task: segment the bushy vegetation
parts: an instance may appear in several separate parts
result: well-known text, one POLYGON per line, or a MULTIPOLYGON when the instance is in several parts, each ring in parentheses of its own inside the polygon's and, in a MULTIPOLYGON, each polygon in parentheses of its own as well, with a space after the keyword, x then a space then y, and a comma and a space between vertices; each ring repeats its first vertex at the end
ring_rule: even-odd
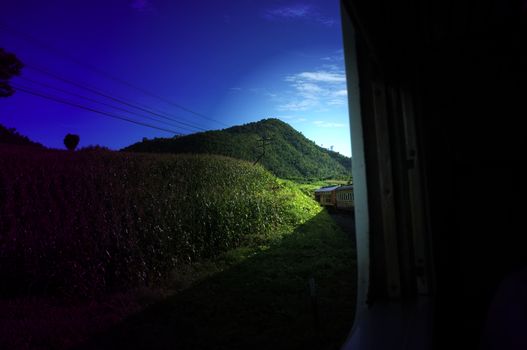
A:
POLYGON ((265 240, 312 217, 321 209, 291 183, 277 179, 262 167, 225 157, 206 155, 155 155, 108 151, 97 149, 74 152, 30 149, 26 147, 0 145, 0 285, 1 295, 68 295, 83 296, 116 289, 158 283, 176 266, 211 257, 252 240, 265 240))
POLYGON ((244 247, 233 250, 215 260, 214 268, 208 264, 201 269, 208 273, 201 281, 147 309, 91 341, 79 349, 135 349, 139 348, 216 349, 340 349, 352 326, 356 299, 356 283, 355 252, 352 238, 341 230, 326 211, 322 211, 281 240, 263 247, 244 247), (321 327, 315 327, 309 284, 310 277, 316 282, 317 308, 321 327))
POLYGON ((12 95, 15 91, 8 81, 15 76, 19 76, 23 67, 22 62, 14 54, 7 52, 2 48, 0 48, 0 97, 8 97, 12 95))
POLYGON ((351 159, 338 153, 320 147, 286 123, 277 119, 266 119, 261 121, 233 127, 224 130, 203 132, 175 138, 158 138, 151 140, 146 139, 124 149, 128 151, 163 153, 203 153, 224 155, 253 162, 262 155, 261 138, 263 137, 272 139, 267 147, 265 156, 261 159, 260 163, 275 175, 281 178, 296 180, 311 179, 348 179, 351 175, 351 159))
POLYGON ((13 128, 7 128, 0 124, 0 145, 5 144, 17 145, 26 146, 34 146, 40 148, 44 148, 44 146, 38 143, 32 141, 27 137, 20 134, 13 128))

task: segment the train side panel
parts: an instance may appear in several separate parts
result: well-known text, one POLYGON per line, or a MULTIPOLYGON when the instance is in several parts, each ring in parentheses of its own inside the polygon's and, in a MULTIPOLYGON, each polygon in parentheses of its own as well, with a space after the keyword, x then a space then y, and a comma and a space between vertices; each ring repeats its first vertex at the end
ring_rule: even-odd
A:
POLYGON ((338 209, 345 210, 353 210, 354 208, 354 200, 353 187, 351 186, 342 186, 342 187, 335 190, 336 195, 336 206, 338 209))

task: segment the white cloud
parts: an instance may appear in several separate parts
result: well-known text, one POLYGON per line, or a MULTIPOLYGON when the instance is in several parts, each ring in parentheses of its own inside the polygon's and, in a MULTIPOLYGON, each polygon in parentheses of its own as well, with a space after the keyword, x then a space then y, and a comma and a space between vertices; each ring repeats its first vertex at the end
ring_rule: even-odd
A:
POLYGON ((337 73, 325 71, 316 71, 314 72, 303 72, 297 75, 296 78, 300 78, 312 81, 323 82, 345 82, 346 80, 345 75, 342 73, 337 73))
POLYGON ((344 54, 343 49, 338 49, 340 50, 337 50, 333 53, 331 55, 320 58, 321 60, 329 62, 343 62, 344 60, 344 54))
POLYGON ((336 22, 335 20, 330 18, 324 17, 319 16, 316 21, 324 25, 329 27, 334 25, 336 22))
POLYGON ((305 99, 303 100, 299 100, 287 103, 280 106, 279 107, 280 110, 289 111, 305 111, 316 106, 317 102, 316 100, 305 99))
POLYGON ((328 99, 327 104, 331 106, 342 106, 346 104, 347 100, 347 92, 346 88, 341 90, 333 91, 332 94, 332 98, 328 99))
POLYGON ((315 22, 327 26, 333 26, 336 22, 334 19, 327 17, 321 15, 317 9, 313 6, 309 4, 294 4, 296 5, 284 6, 275 8, 267 10, 263 15, 264 18, 271 21, 289 21, 302 20, 306 21, 315 22))
POLYGON ((289 111, 324 110, 328 107, 341 106, 346 104, 346 95, 347 95, 345 83, 346 79, 343 71, 339 70, 337 66, 333 66, 328 70, 323 70, 305 71, 292 75, 286 76, 284 80, 289 83, 294 90, 293 95, 277 108, 284 111, 289 111))
POLYGON ((346 101, 342 99, 332 99, 327 101, 327 104, 331 106, 342 106, 346 104, 346 101))
POLYGON ((309 16, 313 13, 313 8, 311 5, 303 4, 296 4, 298 5, 286 6, 266 11, 266 15, 270 17, 270 19, 277 18, 293 19, 302 18, 309 16))
POLYGON ((325 89, 324 89, 317 85, 313 83, 300 82, 296 84, 296 86, 297 90, 302 94, 307 97, 309 97, 315 94, 326 93, 325 89))
POLYGON ((335 72, 339 72, 340 70, 339 66, 336 64, 324 64, 321 66, 325 69, 323 70, 329 70, 335 72))

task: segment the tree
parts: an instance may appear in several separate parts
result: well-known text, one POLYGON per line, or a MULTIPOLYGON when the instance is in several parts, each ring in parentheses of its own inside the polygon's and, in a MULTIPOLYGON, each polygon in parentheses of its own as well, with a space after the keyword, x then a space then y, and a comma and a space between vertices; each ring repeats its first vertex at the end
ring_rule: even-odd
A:
POLYGON ((80 140, 80 138, 78 135, 72 134, 67 134, 64 139, 64 144, 68 150, 73 151, 77 146, 80 140))
POLYGON ((12 77, 20 75, 23 65, 22 63, 14 54, 6 52, 4 49, 0 48, 0 97, 6 97, 10 96, 14 93, 14 89, 9 85, 9 81, 12 77))

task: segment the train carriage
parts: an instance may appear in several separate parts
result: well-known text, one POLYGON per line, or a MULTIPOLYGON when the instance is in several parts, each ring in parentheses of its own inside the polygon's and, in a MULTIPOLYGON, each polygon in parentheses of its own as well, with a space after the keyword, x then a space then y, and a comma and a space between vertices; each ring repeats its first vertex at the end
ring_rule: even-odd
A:
POLYGON ((344 186, 328 186, 315 190, 315 199, 323 206, 330 208, 335 208, 341 210, 346 210, 350 211, 354 209, 354 204, 353 185, 346 185, 344 186))
POLYGON ((344 185, 346 186, 341 186, 336 189, 335 188, 336 206, 337 209, 346 210, 353 210, 354 208, 354 201, 353 186, 351 185, 344 185))
POLYGON ((331 207, 335 207, 336 205, 336 194, 335 190, 340 186, 328 186, 315 190, 315 199, 323 206, 331 207))

